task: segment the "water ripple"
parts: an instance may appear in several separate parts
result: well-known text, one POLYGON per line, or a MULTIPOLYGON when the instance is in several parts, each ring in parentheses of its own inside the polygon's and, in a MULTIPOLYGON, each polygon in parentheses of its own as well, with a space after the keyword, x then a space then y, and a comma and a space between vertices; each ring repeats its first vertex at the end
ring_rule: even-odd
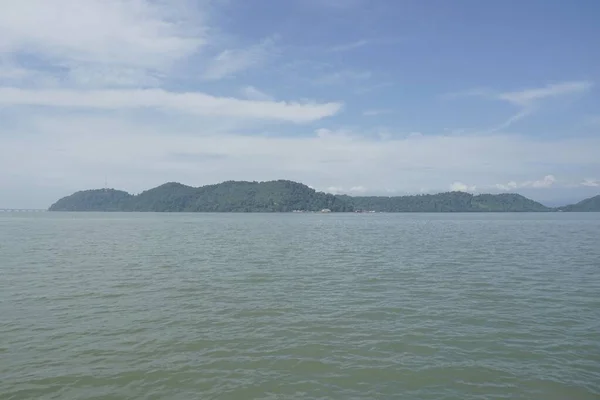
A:
POLYGON ((442 214, 374 215, 53 214, 0 215, 0 399, 84 399, 117 398, 140 399, 391 399, 600 399, 600 287, 600 214, 566 214, 474 215, 442 214))

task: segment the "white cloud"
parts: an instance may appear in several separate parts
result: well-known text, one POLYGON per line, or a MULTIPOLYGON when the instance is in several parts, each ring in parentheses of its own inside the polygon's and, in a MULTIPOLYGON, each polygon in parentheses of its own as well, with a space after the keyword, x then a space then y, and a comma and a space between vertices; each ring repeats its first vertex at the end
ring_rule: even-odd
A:
POLYGON ((42 55, 48 60, 64 65, 94 63, 162 69, 181 59, 194 53, 205 43, 206 28, 203 24, 203 15, 187 1, 158 1, 138 0, 134 1, 116 0, 53 0, 21 0, 17 1, 3 1, 0 16, 0 52, 9 53, 18 51, 33 54, 42 55))
POLYGON ((492 133, 500 131, 510 126, 514 123, 526 117, 532 113, 532 109, 524 109, 513 115, 506 120, 500 124, 492 128, 485 131, 487 133, 492 133))
POLYGON ((600 187, 600 180, 596 179, 589 178, 585 178, 581 184, 582 186, 589 187, 600 187))
MULTIPOLYGON (((193 0, 0 0, 0 144, 0 206, 10 200, 42 202, 37 206, 46 206, 59 193, 103 185, 105 173, 113 186, 136 192, 170 180, 197 185, 232 179, 262 180, 287 178, 344 193, 398 193, 447 190, 449 181, 462 190, 488 188, 490 182, 510 182, 502 187, 520 189, 561 186, 563 182, 550 175, 536 181, 531 178, 545 176, 549 164, 561 179, 560 170, 568 165, 586 176, 600 176, 599 138, 540 139, 503 135, 470 136, 460 133, 451 136, 410 134, 403 132, 361 132, 327 129, 287 131, 277 126, 277 135, 257 131, 265 121, 312 122, 339 114, 342 103, 278 101, 254 86, 244 86, 236 99, 192 91, 199 81, 189 82, 191 66, 197 77, 216 80, 238 75, 269 60, 277 49, 272 37, 245 48, 231 38, 213 36, 220 28, 210 26, 208 2, 193 0)), ((536 89, 502 93, 481 91, 477 94, 515 105, 519 112, 504 124, 505 128, 539 107, 543 100, 590 90, 591 82, 567 82, 536 89)), ((306 61, 313 64, 311 75, 321 75, 314 83, 325 85, 346 85, 355 91, 375 90, 393 83, 375 83, 371 72, 346 67, 338 72, 325 62, 306 61)), ((366 39, 339 45, 337 51, 356 49, 376 41, 366 39)), ((342 8, 364 4, 359 0, 328 0, 330 6, 342 8)), ((598 180, 575 178, 579 187, 596 187, 598 180)), ((232 89, 226 83, 203 83, 222 92, 232 89)), ((365 110, 364 115, 381 115, 385 110, 365 110)), ((294 71, 302 75, 304 63, 294 71)))
POLYGON ((498 184, 494 185, 495 188, 503 191, 507 191, 525 188, 533 188, 537 189, 542 188, 549 188, 553 186, 558 180, 552 175, 545 175, 542 179, 536 180, 531 180, 525 181, 518 183, 514 181, 511 181, 506 184, 498 184))
POLYGON ((209 42, 206 3, 189 0, 58 0, 54 1, 36 0, 15 1, 4 1, 0 15, 0 56, 0 75, 12 66, 11 78, 0 77, 0 84, 24 87, 61 87, 80 88, 157 87, 177 69, 178 76, 182 75, 191 56, 197 56, 209 42), (29 62, 16 62, 25 59, 29 62))
POLYGON ((362 195, 366 193, 367 189, 363 186, 354 186, 347 189, 343 187, 337 186, 330 186, 321 191, 333 194, 343 194, 358 195, 362 195))
POLYGON ((518 107, 519 111, 500 124, 485 131, 488 133, 492 133, 500 131, 510 126, 516 122, 530 115, 539 109, 542 101, 553 98, 587 92, 593 87, 593 82, 587 81, 568 81, 566 82, 550 84, 543 87, 525 89, 516 91, 502 92, 495 92, 486 88, 477 88, 460 92, 448 93, 441 96, 442 98, 449 99, 474 96, 507 102, 518 107))
POLYGON ((353 50, 364 46, 370 43, 366 40, 362 39, 354 42, 338 45, 331 48, 331 51, 336 52, 343 52, 353 50))
POLYGON ((54 87, 58 85, 59 81, 56 77, 43 72, 24 68, 9 60, 3 60, 0 57, 0 85, 17 85, 21 86, 23 85, 47 87, 54 87))
POLYGON ((4 63, 0 63, 0 80, 19 80, 29 76, 31 72, 26 69, 16 66, 13 64, 4 63))
POLYGON ((357 40, 353 42, 345 43, 334 46, 330 48, 330 51, 335 52, 344 52, 353 50, 369 45, 391 45, 399 43, 403 40, 403 38, 395 37, 382 37, 366 40, 368 39, 363 39, 357 40))
POLYGON ((453 191, 468 192, 472 192, 476 191, 476 186, 472 185, 468 185, 464 183, 460 182, 455 182, 450 185, 450 190, 453 191))
MULTIPOLYGON (((259 65, 274 51, 274 38, 268 38, 257 44, 244 48, 219 49, 218 44, 223 41, 211 30, 208 22, 209 12, 208 2, 189 0, 58 0, 54 1, 38 0, 4 1, 0 15, 0 54, 26 54, 39 61, 31 72, 54 75, 64 84, 73 87, 98 88, 132 87, 155 87, 172 78, 175 70, 178 77, 185 76, 190 59, 200 64, 201 74, 205 79, 218 80, 259 65), (213 58, 202 52, 203 48, 218 52, 213 58)), ((24 72, 14 69, 11 75, 24 72)), ((5 62, 0 59, 0 71, 5 62)))
POLYGON ((91 88, 108 88, 131 87, 156 87, 160 85, 161 79, 160 75, 151 73, 143 69, 122 67, 106 66, 91 66, 79 67, 75 66, 69 72, 68 77, 71 83, 78 87, 91 88))
POLYGON ((426 186, 429 192, 447 191, 449 182, 457 182, 453 189, 485 191, 496 189, 489 182, 502 182, 508 177, 517 182, 529 182, 527 188, 551 185, 558 190, 561 186, 550 177, 531 181, 530 176, 544 176, 548 164, 553 164, 558 172, 565 167, 576 168, 589 176, 600 175, 600 160, 597 156, 600 138, 541 140, 528 137, 496 135, 478 136, 462 135, 452 136, 430 135, 417 138, 404 138, 395 134, 390 140, 370 139, 358 132, 320 130, 317 135, 287 136, 255 136, 224 132, 201 120, 191 122, 185 126, 174 126, 169 119, 159 124, 136 119, 126 123, 121 119, 89 118, 49 114, 43 118, 19 119, 19 128, 1 127, 0 171, 14 171, 0 174, 0 184, 4 189, 0 195, 0 203, 9 206, 2 198, 23 196, 24 191, 16 188, 24 182, 39 189, 38 206, 45 206, 53 200, 48 187, 65 194, 78 189, 103 186, 105 173, 113 186, 135 192, 172 180, 194 185, 209 184, 231 179, 262 180, 285 178, 343 193, 359 193, 359 188, 368 183, 366 194, 393 192, 398 193, 417 193, 426 186))
POLYGON ((546 85, 545 87, 539 88, 527 89, 518 91, 501 93, 496 97, 499 99, 504 100, 522 107, 530 107, 535 102, 543 99, 562 96, 568 94, 581 93, 590 90, 594 83, 587 81, 572 81, 546 85))
POLYGON ((535 112, 540 106, 540 102, 547 99, 559 97, 571 94, 582 93, 588 91, 592 88, 593 83, 588 81, 571 81, 567 82, 546 85, 545 87, 528 89, 510 92, 506 92, 495 95, 495 98, 508 102, 520 108, 520 111, 515 114, 501 124, 489 130, 489 132, 499 131, 508 127, 514 123, 535 112))
POLYGON ((273 101, 273 97, 262 91, 253 86, 246 86, 242 88, 241 92, 242 96, 250 100, 269 101, 273 101))
POLYGON ((552 175, 546 175, 545 177, 540 180, 537 180, 530 183, 531 187, 536 188, 548 188, 552 186, 556 182, 556 178, 552 175))
POLYGON ((349 193, 356 194, 363 194, 368 191, 366 190, 368 189, 363 186, 352 186, 348 191, 349 193))
POLYGON ((168 92, 161 89, 135 90, 97 90, 91 91, 57 90, 31 90, 15 88, 0 88, 0 105, 37 105, 53 107, 101 109, 106 110, 116 110, 142 108, 152 108, 175 111, 199 115, 230 116, 245 118, 284 120, 294 122, 306 122, 316 120, 336 114, 342 108, 340 103, 292 103, 268 101, 254 101, 231 98, 217 97, 201 93, 178 93, 168 92))
POLYGON ((514 190, 520 187, 519 186, 515 181, 511 181, 506 184, 496 184, 495 187, 496 188, 499 190, 506 191, 514 190))
POLYGON ((217 80, 225 78, 254 67, 261 65, 274 50, 274 40, 269 38, 256 45, 240 49, 228 49, 221 52, 210 61, 203 75, 205 79, 212 80, 217 80))

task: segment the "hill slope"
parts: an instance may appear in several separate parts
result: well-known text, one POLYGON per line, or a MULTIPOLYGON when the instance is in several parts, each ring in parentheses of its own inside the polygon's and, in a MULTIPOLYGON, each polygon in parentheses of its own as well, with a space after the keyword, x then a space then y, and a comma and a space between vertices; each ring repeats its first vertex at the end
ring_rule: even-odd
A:
POLYGON ((355 209, 370 210, 386 212, 517 212, 550 211, 546 206, 517 194, 501 194, 495 195, 487 194, 477 195, 461 192, 447 192, 445 193, 410 196, 386 197, 345 197, 354 204, 355 209))
POLYGON ((48 211, 125 211, 133 196, 126 192, 112 189, 101 189, 97 190, 90 190, 80 191, 59 200, 50 207, 48 211))
POLYGON ((353 211, 352 205, 337 196, 316 191, 303 184, 284 180, 264 182, 241 182, 231 181, 196 188, 171 182, 143 192, 134 196, 115 190, 93 190, 75 193, 59 200, 49 208, 49 211, 142 211, 165 212, 289 212, 295 210, 318 211, 324 209, 330 209, 335 212, 353 211))
POLYGON ((598 195, 593 197, 586 199, 578 203, 569 205, 563 207, 559 207, 558 210, 562 211, 573 212, 600 212, 600 195, 598 195))
POLYGON ((411 196, 386 197, 382 196, 356 197, 329 194, 316 191, 303 184, 286 180, 262 182, 230 181, 196 188, 177 183, 170 182, 136 195, 113 189, 105 189, 80 191, 59 200, 50 207, 48 211, 141 211, 164 212, 289 212, 294 210, 313 211, 328 209, 334 212, 349 212, 357 210, 365 210, 383 212, 515 212, 552 211, 548 207, 517 194, 479 195, 457 192, 411 196))

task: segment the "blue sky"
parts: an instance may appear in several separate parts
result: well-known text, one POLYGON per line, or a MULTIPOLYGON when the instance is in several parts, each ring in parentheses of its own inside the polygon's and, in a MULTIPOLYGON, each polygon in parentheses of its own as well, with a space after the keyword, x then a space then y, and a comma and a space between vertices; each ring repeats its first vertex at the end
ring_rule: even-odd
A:
POLYGON ((80 189, 102 187, 106 178, 110 186, 135 193, 170 180, 196 186, 228 180, 293 179, 333 193, 394 195, 459 190, 477 193, 518 192, 549 204, 573 201, 600 193, 600 29, 600 4, 594 1, 507 1, 259 0, 185 1, 147 0, 24 0, 2 2, 0 21, 0 207, 46 207, 57 198, 80 189))

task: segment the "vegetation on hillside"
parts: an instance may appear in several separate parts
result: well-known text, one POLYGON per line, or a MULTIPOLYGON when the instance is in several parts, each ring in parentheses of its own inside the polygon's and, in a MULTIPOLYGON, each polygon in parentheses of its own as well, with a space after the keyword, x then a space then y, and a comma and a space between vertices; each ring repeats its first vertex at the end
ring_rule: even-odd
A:
POLYGON ((373 196, 369 197, 345 197, 354 204, 355 209, 360 209, 387 212, 503 212, 548 211, 549 209, 541 204, 517 194, 503 194, 495 195, 487 194, 477 195, 461 192, 447 192, 445 193, 410 196, 384 197, 373 196))
POLYGON ((127 204, 129 204, 133 196, 126 192, 112 189, 100 189, 98 190, 90 190, 80 191, 59 200, 50 207, 49 211, 123 211, 127 209, 127 204))
POLYGON ((337 196, 316 191, 305 185, 290 181, 279 180, 266 182, 241 182, 231 181, 195 188, 176 183, 167 183, 134 196, 116 190, 95 190, 75 193, 58 201, 50 207, 50 211, 142 211, 165 212, 288 212, 296 210, 317 211, 328 209, 334 212, 342 212, 353 211, 352 205, 337 196), (113 195, 113 193, 123 193, 129 197, 113 195))
POLYGON ((558 208, 559 211, 576 212, 600 212, 600 195, 599 195, 586 199, 578 203, 558 208))
MULTIPOLYGON (((345 195, 336 195, 318 192, 303 184, 286 180, 263 182, 230 181, 196 188, 173 182, 167 183, 136 195, 113 189, 104 189, 80 191, 59 200, 48 209, 52 211, 141 211, 164 212, 290 212, 295 210, 314 211, 329 209, 334 212, 370 211, 383 212, 531 212, 552 210, 544 205, 517 194, 487 194, 475 195, 459 192, 394 197, 376 196, 353 197, 345 195)), ((598 207, 600 196, 596 197, 595 203, 585 203, 594 199, 589 199, 574 206, 567 206, 564 211, 579 211, 568 207, 590 208, 598 207)))

